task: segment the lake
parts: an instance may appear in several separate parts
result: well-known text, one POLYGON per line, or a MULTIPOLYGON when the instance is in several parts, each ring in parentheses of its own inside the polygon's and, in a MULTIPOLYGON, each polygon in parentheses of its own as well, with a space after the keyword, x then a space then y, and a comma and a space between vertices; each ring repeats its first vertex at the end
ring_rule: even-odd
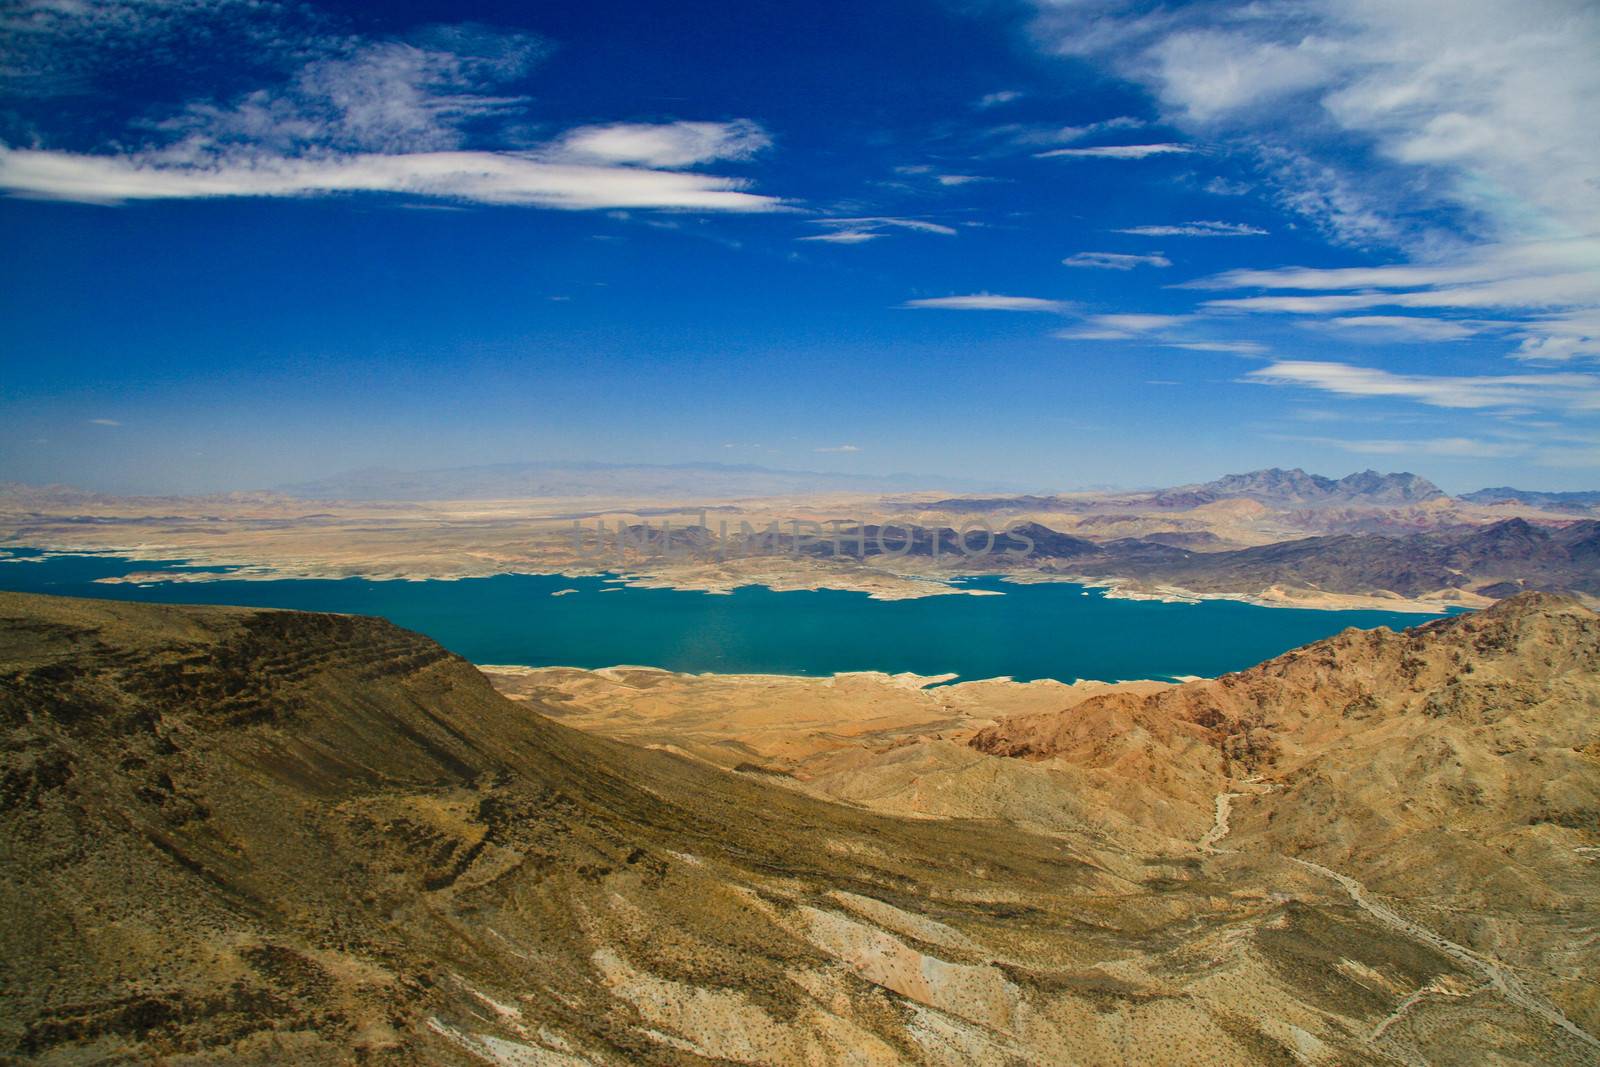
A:
POLYGON ((270 580, 223 579, 198 583, 98 584, 94 580, 142 571, 193 572, 182 560, 141 560, 95 555, 48 555, 12 548, 0 561, 0 589, 147 602, 229 604, 377 615, 427 635, 474 663, 597 668, 622 664, 649 665, 678 671, 818 675, 867 670, 957 675, 964 680, 993 677, 1114 680, 1214 675, 1237 670, 1352 626, 1401 628, 1425 622, 1430 616, 1408 613, 1267 608, 1227 601, 1180 604, 1112 599, 1073 583, 1015 585, 990 576, 968 578, 964 587, 1001 592, 1001 596, 938 596, 906 601, 873 601, 862 593, 835 591, 775 592, 758 586, 725 595, 622 587, 607 579, 517 574, 454 581, 270 580))

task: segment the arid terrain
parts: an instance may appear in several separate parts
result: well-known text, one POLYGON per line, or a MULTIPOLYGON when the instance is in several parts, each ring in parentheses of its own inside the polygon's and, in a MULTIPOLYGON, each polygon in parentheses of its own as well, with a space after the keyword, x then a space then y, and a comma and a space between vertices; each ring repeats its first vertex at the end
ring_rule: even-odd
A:
MULTIPOLYGON (((846 588, 889 599, 965 593, 950 577, 1000 572, 1017 581, 1080 580, 1109 588, 1113 595, 1170 599, 1221 597, 1272 605, 1436 611, 1449 606, 1482 606, 1525 589, 1561 592, 1600 606, 1600 512, 1581 500, 1493 490, 1480 502, 1448 496, 1416 475, 1367 472, 1336 480, 1276 468, 1168 490, 984 497, 821 490, 755 497, 691 495, 698 482, 647 498, 618 495, 630 482, 614 470, 584 493, 569 479, 533 487, 545 495, 502 498, 344 500, 265 493, 194 497, 122 498, 58 488, 0 487, 0 545, 184 560, 239 569, 231 577, 469 578, 505 573, 623 574, 639 585, 722 592, 751 584, 778 589, 846 588)), ((509 488, 505 481, 387 480, 367 488, 424 491, 509 488)), ((366 484, 337 482, 317 491, 354 490, 366 484)))
POLYGON ((9 1053, 43 1062, 746 1063, 1593 1063, 1600 1054, 1600 850, 1600 618, 1570 599, 1534 594, 1402 633, 1351 631, 1234 675, 1171 686, 929 685, 930 680, 866 675, 823 680, 695 677, 644 671, 497 673, 507 700, 477 670, 425 639, 371 618, 238 609, 164 607, 0 594, 0 705, 4 714, 0 1040, 9 1053))

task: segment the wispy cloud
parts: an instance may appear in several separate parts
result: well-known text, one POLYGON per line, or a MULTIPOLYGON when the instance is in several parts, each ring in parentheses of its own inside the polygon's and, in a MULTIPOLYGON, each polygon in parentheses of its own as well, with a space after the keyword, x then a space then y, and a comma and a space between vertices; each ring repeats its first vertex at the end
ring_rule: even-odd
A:
POLYGON ((900 306, 904 308, 921 309, 1062 313, 1070 309, 1066 302, 1041 298, 981 293, 977 294, 908 300, 900 306))
POLYGON ((1195 351, 1225 353, 1245 356, 1266 354, 1268 347, 1259 342, 1251 341, 1189 341, 1187 342, 1165 342, 1165 347, 1195 351))
POLYGON ((1208 308, 1238 312, 1322 316, 1320 324, 1335 329, 1384 330, 1416 340, 1451 341, 1495 329, 1519 342, 1513 356, 1530 361, 1554 362, 1600 358, 1600 244, 1587 238, 1498 245, 1427 262, 1386 266, 1334 269, 1291 267, 1268 270, 1235 270, 1185 283, 1188 288, 1267 290, 1272 294, 1222 298, 1205 301, 1208 308), (1462 311, 1495 311, 1514 319, 1458 320, 1435 317, 1439 312, 1462 311), (1386 308, 1422 312, 1417 315, 1346 315, 1352 311, 1386 308))
MULTIPOLYGON (((1316 186, 1331 172, 1347 191, 1340 213, 1384 215, 1389 224, 1414 208, 1450 202, 1484 214, 1490 240, 1543 228, 1542 214, 1580 232, 1591 232, 1599 193, 1600 151, 1586 102, 1600 97, 1600 8, 1552 0, 1509 6, 1486 0, 1423 0, 1403 5, 1314 0, 1288 5, 1258 5, 1249 17, 1232 16, 1208 4, 1121 13, 1099 4, 1065 4, 1040 0, 1039 38, 1060 53, 1101 58, 1155 93, 1168 119, 1213 137, 1237 134, 1242 141, 1289 150, 1313 162, 1310 172, 1294 166, 1272 178, 1287 189, 1308 178, 1316 186), (1374 150, 1354 156, 1348 151, 1354 141, 1374 150)), ((1314 218, 1329 205, 1314 188, 1305 203, 1314 218)))
POLYGON ((82 92, 107 74, 148 76, 153 72, 170 73, 198 48, 208 56, 247 57, 256 66, 270 66, 305 53, 304 34, 284 31, 284 5, 251 0, 97 0, 91 3, 66 0, 13 0, 0 7, 0 84, 8 96, 41 98, 82 92))
POLYGON ((959 231, 948 225, 918 218, 887 216, 867 216, 863 217, 833 218, 812 220, 818 225, 856 228, 871 227, 886 227, 903 229, 946 236, 955 236, 959 231))
POLYGON ((678 168, 726 160, 748 160, 772 145, 771 138, 760 126, 747 120, 729 122, 694 122, 682 121, 656 124, 626 123, 581 127, 566 133, 545 151, 551 157, 583 163, 636 165, 655 168, 678 168))
POLYGON ((1600 411, 1600 376, 1572 373, 1471 376, 1441 376, 1401 374, 1343 363, 1312 361, 1279 361, 1247 373, 1242 380, 1263 385, 1307 388, 1346 397, 1405 399, 1436 407, 1458 409, 1539 409, 1589 413, 1600 411))
POLYGON ((833 232, 797 238, 804 241, 814 241, 847 245, 860 244, 888 236, 887 230, 902 230, 946 236, 955 236, 959 232, 954 227, 917 218, 886 216, 821 218, 808 220, 813 225, 830 228, 833 232))
POLYGON ((1147 254, 1126 254, 1095 252, 1079 252, 1062 260, 1063 264, 1070 267, 1128 271, 1140 266, 1164 268, 1172 266, 1171 261, 1159 252, 1147 254))
POLYGON ((1317 326, 1347 332, 1352 331, 1374 335, 1381 338, 1397 338, 1430 341, 1447 341, 1464 340, 1482 333, 1482 325, 1451 320, 1412 316, 1370 315, 1338 317, 1317 322, 1317 326))
MULTIPOLYGON (((543 41, 527 35, 460 26, 428 29, 403 40, 367 40, 333 34, 297 40, 298 62, 282 81, 226 100, 191 100, 164 119, 131 130, 112 149, 90 152, 0 146, 0 190, 24 197, 108 204, 142 200, 236 197, 304 197, 368 192, 482 203, 574 209, 621 208, 744 212, 782 210, 783 201, 753 192, 747 179, 684 171, 710 163, 747 160, 771 144, 766 132, 752 121, 639 123, 583 126, 541 143, 525 142, 527 98, 507 90, 549 51, 543 41)), ((131 34, 160 4, 119 5, 131 34)), ((192 18, 213 17, 223 8, 184 3, 192 18)))
POLYGON ((1087 316, 1081 326, 1056 332, 1053 336, 1066 340, 1121 341, 1141 341, 1171 348, 1242 355, 1259 355, 1265 353, 1266 347, 1254 341, 1207 339, 1205 334, 1209 321, 1200 316, 1183 314, 1113 313, 1087 316))
POLYGON ((861 447, 851 444, 836 445, 838 446, 819 447, 812 450, 816 453, 856 453, 862 451, 861 447))
POLYGON ((1250 192, 1254 186, 1246 182, 1232 181, 1218 175, 1206 182, 1202 188, 1207 192, 1215 195, 1230 196, 1241 196, 1250 192))
MULTIPOLYGON (((1522 322, 1504 332, 1519 360, 1549 362, 1600 359, 1600 139, 1593 137, 1592 101, 1600 98, 1600 7, 1550 0, 1510 6, 1487 0, 1429 0, 1396 5, 1323 0, 1252 6, 1249 17, 1205 4, 1142 10, 1039 0, 1038 38, 1059 53, 1098 59, 1152 91, 1166 120, 1254 168, 1266 198, 1309 221, 1335 244, 1394 250, 1392 267, 1277 271, 1275 288, 1304 290, 1308 295, 1241 296, 1209 305, 1232 311, 1321 316, 1384 308, 1428 313, 1452 309, 1489 309, 1522 322)), ((1382 328, 1414 340, 1458 341, 1465 326, 1385 323, 1403 316, 1355 315, 1333 329, 1375 335, 1382 328)), ((1240 288, 1258 283, 1235 276, 1240 288)))
POLYGON ((1362 190, 1357 181, 1340 169, 1318 161, 1301 151, 1280 146, 1263 145, 1256 148, 1261 170, 1270 179, 1271 197, 1279 206, 1308 220, 1334 242, 1355 247, 1389 246, 1400 238, 1400 226, 1385 209, 1385 205, 1362 190))
POLYGON ((92 418, 87 420, 88 424, 107 427, 118 427, 123 426, 121 422, 117 420, 108 418, 92 418))
POLYGON ((1248 224, 1211 220, 1198 220, 1180 224, 1146 225, 1117 229, 1111 232, 1143 236, 1233 237, 1266 235, 1269 231, 1248 224))
POLYGON ((1135 160, 1160 155, 1191 153, 1195 150, 1192 146, 1174 143, 1154 143, 1148 144, 1058 148, 1036 153, 1036 158, 1089 158, 1135 160))
POLYGON ((297 197, 357 192, 395 193, 492 204, 574 209, 628 208, 750 212, 782 210, 786 205, 777 198, 746 192, 749 182, 739 179, 673 171, 552 163, 518 153, 456 152, 345 155, 327 158, 237 157, 210 164, 171 164, 147 155, 111 156, 0 149, 0 188, 22 196, 105 204, 142 200, 236 197, 297 197))
POLYGON ((1002 90, 989 93, 979 98, 975 105, 981 109, 987 109, 1014 102, 1022 98, 1026 94, 1016 90, 1002 90))
POLYGON ((796 240, 804 241, 833 243, 846 245, 861 244, 884 237, 888 235, 880 231, 872 231, 849 229, 800 237, 796 240))
POLYGON ((515 118, 526 107, 527 99, 502 90, 525 75, 549 51, 542 41, 529 35, 457 30, 434 29, 413 40, 312 40, 302 46, 314 54, 280 84, 251 91, 226 101, 194 100, 155 127, 173 140, 162 146, 170 162, 208 162, 237 151, 298 155, 310 152, 366 152, 399 153, 449 150, 464 147, 467 127, 482 128, 515 118))
POLYGON ((1088 321, 1099 327, 1120 331, 1130 334, 1139 334, 1168 329, 1189 321, 1189 316, 1183 315, 1119 313, 1094 315, 1088 321))

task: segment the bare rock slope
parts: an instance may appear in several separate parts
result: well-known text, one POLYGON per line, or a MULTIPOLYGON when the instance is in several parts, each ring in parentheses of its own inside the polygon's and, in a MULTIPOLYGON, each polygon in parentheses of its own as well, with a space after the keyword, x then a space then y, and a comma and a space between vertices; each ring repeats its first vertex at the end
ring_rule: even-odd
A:
POLYGON ((1600 1027, 1600 987, 1593 979, 1600 928, 1600 652, 1600 618, 1571 599, 1530 592, 1481 611, 1398 632, 1350 630, 1241 672, 1142 695, 1111 694, 1064 711, 1013 718, 980 732, 970 744, 987 753, 1088 767, 1130 764, 1164 769, 1154 784, 1193 804, 1208 772, 1221 768, 1215 840, 1239 856, 1287 855, 1404 901, 1403 911, 1435 934, 1514 967, 1592 1034, 1600 1027))
MULTIPOLYGON (((1376 899, 1361 907, 1330 877, 1265 846, 1248 810, 1200 849, 1134 855, 1084 836, 1034 834, 997 820, 894 818, 797 794, 680 758, 579 734, 495 693, 475 669, 427 640, 374 619, 237 609, 160 607, 4 594, 0 607, 0 1051, 44 1063, 999 1063, 1465 1063, 1462 1034, 1490 1042, 1503 1062, 1589 1062, 1593 1010, 1574 986, 1506 964, 1496 993, 1460 933, 1399 937, 1376 899)), ((1265 757, 1212 740, 1239 733, 1191 722, 1193 762, 1266 767, 1265 757)), ((1543 964, 1572 971, 1594 955, 1581 947, 1543 964)), ((1577 891, 1561 921, 1583 922, 1577 891)))

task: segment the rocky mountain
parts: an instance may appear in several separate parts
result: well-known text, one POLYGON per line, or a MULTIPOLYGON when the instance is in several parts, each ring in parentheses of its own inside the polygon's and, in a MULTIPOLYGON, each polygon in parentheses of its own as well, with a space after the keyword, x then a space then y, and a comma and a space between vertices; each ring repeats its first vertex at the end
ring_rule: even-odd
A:
POLYGON ((1300 469, 1269 468, 1240 474, 1228 475, 1211 482, 1162 491, 1154 496, 1157 505, 1189 508, 1226 499, 1243 498, 1276 505, 1307 505, 1361 503, 1375 505, 1402 505, 1444 499, 1445 493, 1428 480, 1408 472, 1381 474, 1371 469, 1336 479, 1310 474, 1300 469))
MULTIPOLYGON (((980 732, 970 743, 981 752, 1088 768, 1144 764, 1163 776, 1154 779, 1175 799, 1193 795, 1218 759, 1234 784, 1217 797, 1217 836, 1239 853, 1288 855, 1339 880, 1363 909, 1380 893, 1407 902, 1387 920, 1401 935, 1454 944, 1480 969, 1472 990, 1437 988, 1418 997, 1477 996, 1497 987, 1515 1002, 1533 974, 1548 998, 1532 1009, 1558 1026, 1585 1034, 1586 1058, 1600 1055, 1592 1036, 1600 1019, 1600 991, 1584 977, 1600 896, 1594 868, 1600 837, 1600 618, 1572 600, 1529 592, 1486 609, 1402 632, 1352 630, 1235 674, 1144 695, 1117 693, 1090 699, 1066 711, 1017 717, 980 732)), ((1400 1012, 1394 1021, 1426 1030, 1427 1022, 1400 1012)), ((1443 1006, 1433 1025, 1446 1025, 1454 1010, 1443 1006)))
POLYGON ((1508 487, 1496 487, 1482 489, 1461 495, 1459 499, 1478 504, 1515 504, 1547 510, 1586 513, 1600 506, 1600 491, 1551 492, 1520 490, 1508 487))
MULTIPOLYGON (((1449 1053, 1489 1039, 1504 1061, 1584 1062, 1597 1008, 1582 979, 1594 951, 1577 943, 1494 989, 1476 990, 1477 958, 1457 956, 1461 932, 1437 944, 1397 935, 1382 913, 1353 905, 1338 883, 1278 851, 1224 853, 1211 842, 1140 854, 1093 830, 1042 835, 1005 822, 952 818, 903 819, 805 796, 764 779, 585 735, 543 717, 540 700, 506 701, 470 666, 423 638, 374 619, 239 609, 153 606, 5 594, 0 607, 0 1050, 44 1062, 555 1064, 612 1063, 1281 1063, 1305 1056, 1350 1063, 1456 1062, 1449 1053)), ((1428 722, 1499 723, 1484 743, 1522 768, 1512 841, 1591 842, 1582 715, 1548 739, 1529 707, 1584 698, 1578 680, 1548 687, 1586 662, 1590 645, 1544 637, 1509 648, 1504 630, 1457 621, 1449 650, 1484 658, 1480 673, 1455 665, 1456 692, 1428 722), (1528 692, 1505 716, 1493 683, 1515 655, 1542 655, 1505 682, 1528 692)), ((1188 719, 1192 755, 1173 778, 1151 757, 1149 784, 1201 826, 1231 767, 1279 768, 1223 726, 1232 708, 1252 709, 1248 682, 1219 689, 1215 721, 1188 719), (1170 787, 1184 777, 1200 803, 1170 787)), ((1424 652, 1434 638, 1385 636, 1383 667, 1421 684, 1447 663, 1424 652)), ((1576 936, 1592 881, 1551 889, 1540 920, 1576 936)), ((1497 914, 1475 942, 1535 951, 1520 913, 1497 914)), ((1526 605, 1530 626, 1567 636, 1578 614, 1526 605)), ((1327 652, 1307 651, 1308 665, 1267 665, 1306 688, 1327 652)), ((1322 777, 1283 779, 1316 803, 1322 777)), ((1474 810, 1496 819, 1497 793, 1474 810)), ((974 760, 1023 765, 969 749, 974 760)))
POLYGON ((1104 758, 1093 736, 1185 737, 1204 741, 1226 763, 1223 772, 1241 779, 1306 759, 1306 737, 1322 748, 1351 732, 1367 731, 1377 719, 1424 729, 1459 709, 1472 712, 1462 721, 1476 725, 1503 718, 1518 708, 1548 708, 1549 720, 1538 723, 1541 733, 1576 753, 1600 739, 1600 724, 1591 713, 1600 708, 1600 617, 1572 599, 1527 591, 1486 609, 1431 622, 1402 632, 1351 629, 1240 672, 1191 682, 1147 694, 1112 693, 1076 704, 1069 714, 1045 713, 1009 719, 976 735, 971 746, 995 754, 1035 758, 1060 756, 1077 763, 1104 758), (1104 716, 1125 717, 1130 725, 1103 732, 1093 723, 1104 716), (1568 683, 1583 688, 1582 699, 1552 699, 1568 683))

